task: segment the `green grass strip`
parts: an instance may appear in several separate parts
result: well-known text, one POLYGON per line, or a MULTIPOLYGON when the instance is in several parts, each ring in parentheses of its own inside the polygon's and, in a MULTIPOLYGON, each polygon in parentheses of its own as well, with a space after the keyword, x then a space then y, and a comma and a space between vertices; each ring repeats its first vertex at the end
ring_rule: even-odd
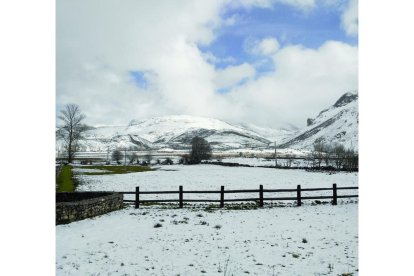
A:
POLYGON ((57 192, 74 192, 76 187, 75 183, 73 179, 72 166, 68 165, 66 165, 62 167, 60 174, 56 177, 57 192))
POLYGON ((76 168, 83 169, 93 169, 102 170, 102 172, 86 172, 80 174, 87 175, 100 175, 121 174, 131 173, 140 172, 151 171, 155 170, 147 166, 108 166, 104 165, 106 166, 92 166, 78 167, 76 168))

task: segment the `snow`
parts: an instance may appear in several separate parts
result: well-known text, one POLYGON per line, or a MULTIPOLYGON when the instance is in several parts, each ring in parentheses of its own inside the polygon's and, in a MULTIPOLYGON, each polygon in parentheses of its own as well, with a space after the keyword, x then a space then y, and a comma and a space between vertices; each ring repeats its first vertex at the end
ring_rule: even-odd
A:
POLYGON ((321 112, 315 119, 312 125, 306 127, 297 132, 294 137, 290 137, 292 141, 297 137, 306 133, 312 132, 313 129, 319 125, 333 118, 334 122, 330 125, 324 127, 319 131, 307 138, 298 142, 293 143, 289 147, 297 149, 312 149, 314 141, 318 139, 323 139, 324 142, 329 144, 338 143, 342 144, 347 148, 358 150, 358 119, 359 115, 358 108, 358 101, 357 99, 342 106, 338 107, 333 106, 321 112))
POLYGON ((86 166, 78 166, 73 168, 72 171, 74 174, 81 173, 103 173, 110 172, 112 171, 97 169, 93 169, 89 168, 86 166))
POLYGON ((241 123, 240 126, 247 129, 252 131, 271 141, 278 140, 276 141, 282 142, 291 137, 299 130, 294 126, 292 125, 289 125, 282 127, 278 129, 263 127, 248 123, 241 123))
MULTIPOLYGON (((235 163, 252 166, 275 166, 275 159, 255 158, 247 158, 237 157, 235 158, 225 158, 221 159, 222 162, 229 163, 235 163)), ((292 159, 291 162, 291 167, 306 167, 311 164, 309 163, 304 159, 292 159)), ((288 164, 288 159, 281 158, 277 158, 277 165, 280 166, 287 166, 288 164)))
MULTIPOLYGON (((172 153, 176 152, 172 148, 188 149, 190 145, 187 140, 199 133, 204 133, 206 140, 211 143, 214 151, 244 151, 251 152, 259 150, 267 151, 272 150, 275 141, 289 150, 295 150, 303 152, 313 149, 313 145, 316 140, 322 140, 327 144, 339 143, 348 148, 358 149, 358 100, 356 99, 341 106, 334 105, 323 111, 315 118, 313 124, 299 130, 292 127, 276 129, 262 127, 247 123, 231 124, 215 119, 202 117, 182 115, 157 117, 141 120, 132 120, 129 125, 121 126, 101 126, 85 133, 86 140, 82 142, 81 151, 99 152, 105 153, 116 148, 130 148, 137 147, 141 150, 150 148, 154 150, 165 148, 172 153)), ((57 148, 62 148, 62 142, 57 140, 57 148)))
POLYGON ((358 274, 358 230, 357 221, 358 209, 357 204, 346 204, 336 206, 326 205, 248 210, 220 210, 208 212, 202 209, 163 209, 152 207, 141 209, 128 208, 98 217, 56 227, 56 275, 249 275, 337 275, 352 272, 354 276, 358 274), (155 223, 160 223, 162 227, 154 228, 155 223), (214 227, 220 225, 220 230, 214 227))
MULTIPOLYGON (((348 200, 338 200, 338 205, 325 204, 313 205, 309 199, 300 207, 294 207, 294 202, 283 207, 276 207, 265 202, 265 208, 242 210, 235 210, 215 208, 211 209, 207 203, 195 204, 179 209, 177 204, 146 206, 136 209, 131 206, 108 214, 56 227, 56 275, 281 275, 340 275, 344 273, 358 274, 358 200, 348 200), (162 227, 154 227, 158 222, 162 227)), ((178 190, 178 185, 183 185, 185 190, 218 190, 222 184, 227 189, 257 189, 261 183, 265 188, 295 188, 299 183, 303 187, 331 187, 333 182, 341 186, 358 186, 358 173, 340 173, 331 174, 307 172, 303 170, 289 170, 264 168, 228 167, 209 165, 173 165, 169 166, 158 166, 156 171, 111 175, 80 175, 82 171, 92 171, 86 166, 75 166, 76 176, 83 182, 77 189, 81 191, 111 190, 120 191, 134 191, 137 185, 142 190, 178 190)), ((218 199, 219 195, 184 194, 184 198, 214 198, 218 199)), ((249 194, 225 194, 225 198, 245 196, 249 194)))
POLYGON ((131 132, 138 133, 144 138, 152 142, 163 138, 167 140, 176 137, 189 130, 203 128, 203 129, 226 130, 240 130, 240 129, 222 121, 215 119, 193 116, 181 115, 157 117, 139 121, 132 121, 128 127, 131 132))
MULTIPOLYGON (((359 114, 357 97, 352 98, 353 93, 347 93, 339 99, 340 102, 343 97, 351 97, 350 102, 346 101, 340 106, 333 105, 327 109, 320 112, 311 125, 299 130, 292 126, 274 129, 254 125, 247 123, 229 123, 211 118, 183 115, 155 117, 141 120, 132 120, 129 125, 121 126, 99 126, 85 134, 86 140, 82 141, 81 150, 86 151, 103 153, 116 148, 130 148, 137 147, 141 150, 167 148, 173 148, 188 149, 190 146, 188 140, 195 135, 205 135, 205 139, 211 143, 214 151, 223 150, 249 151, 260 150, 268 150, 272 148, 275 141, 280 146, 301 151, 312 150, 315 141, 320 140, 329 144, 339 143, 348 148, 358 149, 358 121, 359 114)), ((57 150, 63 147, 62 141, 57 141, 57 150)))
MULTIPOLYGON (((258 147, 267 147, 268 141, 266 140, 269 136, 272 137, 271 141, 284 139, 294 132, 293 130, 283 129, 272 129, 259 127, 252 125, 233 125, 217 119, 184 115, 177 115, 173 116, 167 116, 157 117, 141 120, 132 120, 129 125, 121 126, 100 126, 89 131, 85 134, 86 140, 82 142, 82 148, 86 151, 105 152, 109 149, 113 149, 119 147, 130 147, 137 146, 130 139, 138 141, 154 149, 168 147, 168 142, 172 141, 176 138, 188 133, 199 130, 211 130, 216 131, 216 134, 211 135, 206 138, 209 142, 218 143, 217 148, 243 148, 247 145, 258 147), (261 135, 266 135, 266 139, 261 135)), ((57 141, 57 148, 62 147, 61 142, 57 141)))
MULTIPOLYGON (((340 187, 349 186, 358 186, 358 173, 353 173, 339 172, 334 174, 315 172, 307 172, 303 170, 295 170, 249 167, 228 167, 212 165, 172 165, 168 166, 159 166, 157 170, 137 173, 106 175, 77 175, 82 184, 77 187, 78 191, 135 191, 135 187, 139 186, 141 191, 163 191, 177 190, 181 184, 184 190, 212 190, 219 191, 222 184, 227 189, 258 189, 259 185, 263 185, 265 189, 295 189, 299 184, 304 188, 316 188, 331 187, 334 182, 340 187)), ((219 194, 186 194, 183 198, 194 199, 219 199, 219 194)), ((178 195, 170 195, 142 195, 140 199, 163 199, 178 198, 178 195)), ((246 193, 244 194, 226 194, 225 198, 258 197, 256 193, 246 193)), ((349 194, 349 191, 338 191, 338 195, 349 194)), ((265 193, 265 197, 275 196, 275 193, 265 193)), ((283 193, 282 196, 290 196, 297 193, 283 193)), ((133 195, 125 195, 125 199, 133 199, 133 195)), ((330 194, 330 192, 324 192, 320 191, 318 195, 330 194)), ((308 192, 311 194, 303 193, 304 196, 317 194, 308 192)), ((353 194, 358 191, 352 191, 353 194)))

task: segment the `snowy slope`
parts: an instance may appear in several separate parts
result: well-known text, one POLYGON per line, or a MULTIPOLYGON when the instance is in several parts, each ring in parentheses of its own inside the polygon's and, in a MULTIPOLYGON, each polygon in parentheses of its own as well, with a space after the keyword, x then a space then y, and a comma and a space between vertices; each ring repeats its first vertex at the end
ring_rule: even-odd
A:
POLYGON ((248 123, 240 123, 239 126, 254 132, 272 142, 276 140, 279 142, 277 143, 282 143, 286 141, 290 138, 294 136, 299 130, 296 126, 290 124, 282 127, 278 129, 262 127, 248 123))
MULTIPOLYGON (((138 150, 158 150, 162 149, 185 150, 190 148, 192 138, 196 136, 205 138, 212 146, 214 150, 270 149, 276 140, 278 148, 287 148, 299 150, 311 150, 315 141, 321 141, 332 144, 339 143, 348 148, 358 149, 358 95, 354 93, 346 93, 333 105, 319 114, 315 119, 308 119, 308 126, 302 129, 298 129, 291 125, 278 129, 266 128, 247 123, 229 123, 215 119, 184 115, 156 117, 142 120, 133 120, 126 126, 100 126, 86 132, 86 140, 82 142, 81 151, 96 152, 104 152, 118 148, 126 148, 138 150)), ((58 140, 57 149, 62 148, 58 140)))
POLYGON ((319 141, 330 144, 339 143, 348 148, 358 149, 358 95, 355 93, 346 93, 333 105, 327 109, 322 111, 315 119, 309 119, 309 125, 298 132, 294 137, 279 146, 283 148, 308 149, 312 149, 314 142, 319 141))
POLYGON ((156 117, 143 120, 132 120, 128 126, 103 126, 97 127, 86 134, 86 140, 82 144, 82 150, 87 151, 104 151, 120 147, 135 148, 142 150, 167 148, 178 149, 186 149, 190 147, 191 139, 196 136, 202 137, 209 141, 213 148, 223 150, 245 148, 267 148, 276 137, 279 140, 295 132, 287 129, 279 130, 273 130, 253 126, 245 127, 242 125, 234 125, 215 119, 201 117, 182 115, 172 116, 156 117))

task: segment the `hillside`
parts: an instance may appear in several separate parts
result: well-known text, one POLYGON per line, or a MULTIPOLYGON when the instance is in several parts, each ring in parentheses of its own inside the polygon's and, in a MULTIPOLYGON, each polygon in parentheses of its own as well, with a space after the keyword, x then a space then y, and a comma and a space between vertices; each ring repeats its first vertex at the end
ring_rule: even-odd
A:
POLYGON ((358 110, 358 95, 355 93, 346 93, 333 105, 327 109, 321 111, 317 117, 313 119, 308 119, 308 126, 302 129, 291 138, 280 145, 280 148, 309 149, 312 149, 314 142, 319 141, 330 144, 339 143, 348 148, 353 148, 358 151, 358 120, 359 115, 358 110))
POLYGON ((105 151, 116 148, 132 148, 140 150, 146 150, 173 149, 177 150, 190 148, 191 140, 194 136, 199 136, 204 138, 212 144, 213 149, 220 150, 248 148, 266 148, 273 143, 274 139, 283 140, 291 136, 294 130, 284 129, 279 130, 263 128, 251 125, 234 125, 215 119, 201 117, 182 115, 168 116, 158 117, 142 120, 132 120, 127 126, 102 126, 94 128, 86 133, 86 139, 82 144, 82 151, 105 151))
MULTIPOLYGON (((287 148, 301 150, 311 150, 315 141, 322 141, 330 144, 339 143, 349 148, 358 149, 358 95, 354 93, 346 93, 330 107, 322 111, 313 119, 308 119, 308 125, 302 129, 298 129, 293 126, 289 125, 279 129, 266 128, 247 123, 229 123, 216 119, 193 116, 183 115, 156 117, 140 120, 132 120, 128 125, 108 126, 100 126, 92 129, 85 134, 86 140, 81 143, 81 151, 96 152, 104 152, 118 148, 124 148, 138 150, 161 150, 165 151, 178 150, 189 150, 191 143, 191 139, 196 136, 204 137, 211 145, 213 149, 218 151, 245 149, 270 149, 274 147, 273 141, 277 141, 278 148, 287 148)), ((61 147, 58 140, 57 147, 61 147)))

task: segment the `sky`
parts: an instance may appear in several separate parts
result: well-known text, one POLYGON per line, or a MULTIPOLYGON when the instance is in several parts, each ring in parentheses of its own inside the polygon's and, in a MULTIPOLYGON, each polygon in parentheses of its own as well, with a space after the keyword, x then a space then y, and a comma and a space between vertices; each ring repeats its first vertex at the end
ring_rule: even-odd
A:
POLYGON ((171 1, 99 0, 58 0, 56 4, 56 109, 58 113, 65 104, 74 103, 79 105, 86 117, 85 122, 91 125, 125 125, 134 119, 142 119, 158 116, 183 114, 215 118, 231 122, 248 122, 259 126, 279 128, 290 124, 300 127, 306 126, 306 118, 315 117, 322 110, 330 106, 345 92, 358 90, 358 1, 354 0, 217 0, 204 1, 184 0, 171 1))

